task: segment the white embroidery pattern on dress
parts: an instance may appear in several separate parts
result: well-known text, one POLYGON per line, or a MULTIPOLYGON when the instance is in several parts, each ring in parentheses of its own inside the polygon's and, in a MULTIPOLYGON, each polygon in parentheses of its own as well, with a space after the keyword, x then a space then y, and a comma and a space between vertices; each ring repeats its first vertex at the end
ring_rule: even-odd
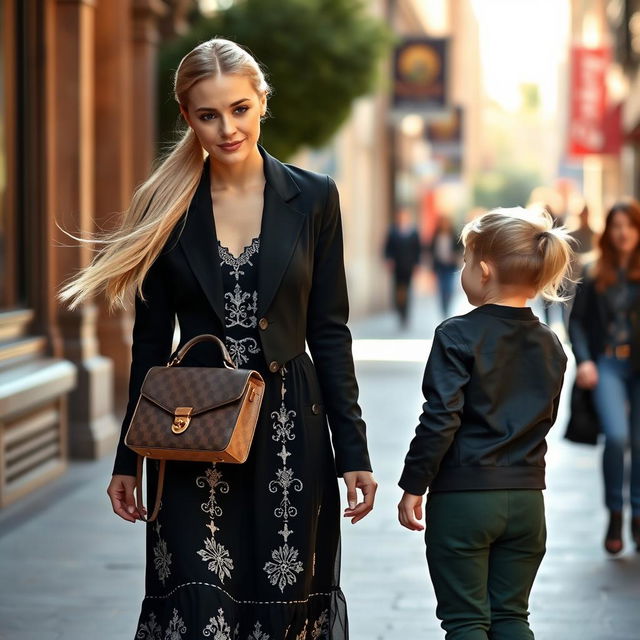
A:
MULTIPOLYGON (((155 612, 151 612, 147 623, 141 623, 135 638, 143 640, 163 640, 161 625, 157 624, 155 612)), ((180 640, 187 630, 183 620, 179 615, 177 609, 173 608, 173 618, 169 621, 169 625, 164 634, 164 640, 180 640)))
POLYGON ((245 247, 238 257, 235 256, 225 247, 219 243, 219 253, 223 263, 230 267, 231 267, 231 274, 238 282, 240 275, 244 275, 244 271, 240 268, 246 264, 253 266, 253 264, 250 259, 253 255, 257 254, 260 246, 260 237, 257 237, 252 240, 251 244, 245 247))
MULTIPOLYGON (((219 243, 219 254, 222 264, 231 268, 231 274, 236 280, 236 285, 233 292, 224 293, 225 305, 225 324, 226 328, 239 326, 243 328, 255 328, 257 324, 257 304, 258 296, 257 291, 249 292, 243 291, 238 281, 243 272, 240 268, 247 264, 254 266, 250 259, 258 252, 261 238, 257 237, 236 257, 225 247, 219 243)), ((246 364, 249 360, 249 354, 255 355, 261 352, 256 339, 252 337, 237 339, 226 335, 225 342, 231 356, 237 367, 246 364)))
POLYGON ((165 640, 180 640, 183 634, 187 631, 186 627, 182 618, 178 616, 178 611, 174 607, 173 613, 173 617, 165 633, 165 640))
POLYGON ((219 581, 224 584, 224 578, 231 578, 231 572, 234 568, 234 564, 228 550, 220 543, 215 540, 215 533, 219 530, 215 525, 214 518, 222 516, 222 508, 217 504, 216 491, 225 494, 229 492, 229 484, 222 480, 222 473, 217 469, 216 464, 212 463, 211 467, 206 469, 205 475, 196 477, 196 485, 201 488, 209 486, 209 500, 201 505, 201 509, 210 516, 210 523, 206 525, 211 530, 211 536, 204 540, 205 548, 197 551, 204 562, 208 562, 207 568, 218 576, 219 581))
POLYGON ((150 612, 148 621, 145 623, 141 623, 137 632, 136 638, 144 640, 162 640, 162 631, 160 626, 156 621, 155 613, 150 612))
POLYGON ((158 519, 156 520, 155 531, 158 537, 158 543, 153 547, 154 559, 154 565, 158 573, 159 580, 161 581, 164 587, 167 578, 171 572, 170 568, 172 555, 168 550, 166 541, 161 538, 160 533, 161 525, 158 519))
POLYGON ((297 573, 303 572, 303 564, 298 558, 299 551, 288 544, 288 538, 294 532, 289 527, 289 519, 297 516, 297 508, 292 505, 290 497, 292 491, 300 492, 304 488, 301 480, 294 477, 294 469, 287 467, 287 459, 291 454, 286 445, 295 438, 294 431, 296 412, 287 408, 285 398, 287 392, 285 382, 287 370, 282 366, 281 373, 281 404, 279 410, 271 413, 273 433, 272 439, 281 445, 280 451, 276 455, 282 459, 282 467, 276 470, 276 479, 269 482, 269 491, 274 494, 282 490, 282 499, 274 511, 275 517, 283 521, 283 527, 278 533, 284 538, 284 544, 277 549, 272 550, 272 561, 266 563, 264 569, 272 585, 277 585, 283 593, 285 585, 294 585, 297 579, 297 573))
POLYGON ((312 639, 315 640, 329 637, 329 619, 328 610, 324 610, 319 617, 315 622, 311 635, 312 639))
POLYGON ((231 627, 226 622, 223 609, 219 607, 218 612, 218 616, 210 618, 209 623, 203 630, 203 635, 207 637, 213 635, 214 640, 235 640, 239 634, 239 625, 238 623, 232 633, 231 627))
POLYGON ((247 640, 270 640, 270 636, 262 631, 261 623, 256 621, 255 626, 253 631, 247 640))

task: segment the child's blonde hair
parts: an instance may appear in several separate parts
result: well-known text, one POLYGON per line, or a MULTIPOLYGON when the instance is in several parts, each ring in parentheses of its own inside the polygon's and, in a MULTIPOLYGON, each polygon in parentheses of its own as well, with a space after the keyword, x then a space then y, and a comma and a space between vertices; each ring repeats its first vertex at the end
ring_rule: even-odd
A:
POLYGON ((465 247, 472 251, 474 261, 487 261, 496 269, 498 281, 502 284, 532 287, 548 301, 563 302, 569 299, 560 292, 573 256, 570 237, 565 227, 554 227, 553 217, 544 209, 525 209, 521 207, 494 209, 467 223, 462 231, 461 238, 465 247))

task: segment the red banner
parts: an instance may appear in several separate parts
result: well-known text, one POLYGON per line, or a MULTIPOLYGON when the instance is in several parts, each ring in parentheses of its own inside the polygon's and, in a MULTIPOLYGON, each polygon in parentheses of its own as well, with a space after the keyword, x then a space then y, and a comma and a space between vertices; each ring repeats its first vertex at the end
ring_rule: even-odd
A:
POLYGON ((608 103, 606 84, 606 73, 611 58, 608 48, 588 48, 574 45, 571 54, 571 73, 569 135, 568 153, 573 156, 581 156, 591 154, 616 153, 616 142, 610 138, 619 136, 619 122, 612 121, 612 111, 608 103))

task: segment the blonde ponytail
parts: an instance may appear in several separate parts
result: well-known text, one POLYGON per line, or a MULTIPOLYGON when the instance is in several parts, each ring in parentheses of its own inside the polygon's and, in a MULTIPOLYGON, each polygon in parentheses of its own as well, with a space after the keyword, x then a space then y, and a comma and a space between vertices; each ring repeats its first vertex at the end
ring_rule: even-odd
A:
MULTIPOLYGON (((61 288, 57 297, 62 302, 72 301, 67 305, 70 310, 97 294, 104 293, 110 311, 118 306, 125 307, 125 298, 134 288, 142 299, 142 284, 147 271, 162 250, 170 234, 186 210, 197 188, 203 168, 204 151, 193 131, 190 127, 183 136, 148 179, 137 188, 117 230, 100 234, 89 234, 88 238, 77 237, 60 228, 67 235, 77 241, 102 246, 92 261, 61 288)), ((251 55, 234 42, 223 39, 211 39, 199 45, 183 58, 175 74, 174 96, 179 105, 187 105, 189 89, 201 80, 221 74, 247 75, 259 96, 268 94, 271 90, 258 64, 251 55)))
POLYGON ((542 257, 541 266, 537 285, 541 296, 546 300, 552 302, 566 302, 568 297, 562 294, 563 285, 567 279, 567 273, 574 253, 569 243, 573 240, 564 227, 554 227, 540 233, 538 241, 538 248, 542 257))
POLYGON ((572 239, 565 227, 554 227, 553 218, 545 209, 527 209, 516 207, 494 209, 467 224, 462 231, 462 242, 473 251, 474 260, 483 260, 494 264, 500 283, 507 285, 520 285, 532 288, 546 300, 552 302, 565 302, 568 298, 561 293, 573 255, 571 245, 572 239))
POLYGON ((104 292, 110 310, 119 305, 125 308, 125 296, 133 287, 142 297, 142 283, 147 270, 161 251, 170 233, 186 209, 198 185, 203 163, 203 149, 190 128, 150 178, 135 191, 129 209, 125 212, 120 227, 114 232, 93 235, 91 240, 70 236, 79 241, 103 245, 102 249, 89 265, 58 292, 59 301, 73 300, 67 307, 71 310, 90 297, 104 292))

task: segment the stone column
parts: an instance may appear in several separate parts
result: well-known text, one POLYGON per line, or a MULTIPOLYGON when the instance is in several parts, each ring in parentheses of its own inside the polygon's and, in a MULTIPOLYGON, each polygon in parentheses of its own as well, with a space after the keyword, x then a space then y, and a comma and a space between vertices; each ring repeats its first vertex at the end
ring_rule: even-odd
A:
POLYGON ((156 104, 157 106, 156 55, 159 37, 158 30, 158 19, 168 11, 168 6, 159 0, 132 0, 133 23, 132 28, 133 56, 133 88, 132 92, 134 108, 133 113, 133 179, 135 184, 139 184, 147 177, 153 161, 156 155, 157 131, 156 104))
MULTIPOLYGON (((112 230, 118 226, 122 212, 129 206, 133 188, 133 172, 132 108, 134 104, 132 83, 131 0, 102 0, 97 3, 95 15, 95 37, 94 41, 95 63, 95 189, 94 207, 96 227, 106 230, 112 230)), ((131 326, 129 320, 130 314, 120 310, 109 312, 105 301, 100 299, 99 310, 98 336, 101 351, 114 362, 114 385, 116 414, 120 416, 123 412, 127 402, 130 358, 131 326)))
MULTIPOLYGON (((55 165, 53 178, 56 182, 56 201, 53 207, 56 217, 64 228, 80 234, 94 230, 94 166, 95 162, 94 73, 95 0, 56 0, 53 48, 56 52, 55 71, 55 108, 58 115, 55 145, 51 155, 55 165)), ((118 436, 119 426, 113 415, 113 362, 99 354, 96 325, 98 317, 96 305, 87 303, 70 312, 61 304, 57 312, 63 355, 78 367, 78 385, 69 397, 69 451, 72 457, 95 458, 112 450, 118 436)), ((57 249, 58 280, 63 281, 89 263, 92 253, 86 245, 79 245, 58 231, 56 239, 66 247, 57 249)))

